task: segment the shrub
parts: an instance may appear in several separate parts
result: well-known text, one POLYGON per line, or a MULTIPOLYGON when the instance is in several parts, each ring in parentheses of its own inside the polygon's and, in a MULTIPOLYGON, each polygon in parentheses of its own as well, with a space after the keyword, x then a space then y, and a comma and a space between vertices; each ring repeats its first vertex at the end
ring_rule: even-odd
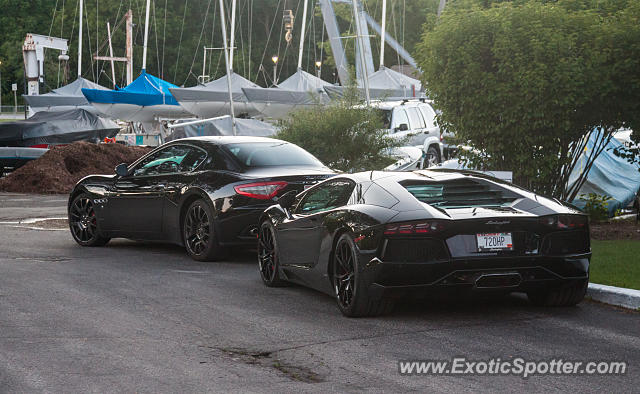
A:
POLYGON ((582 194, 580 196, 580 200, 586 201, 585 207, 583 209, 584 212, 588 214, 591 221, 595 223, 605 221, 609 218, 608 209, 608 201, 613 199, 611 198, 613 197, 605 195, 603 196, 593 193, 589 193, 588 195, 582 194))
POLYGON ((348 172, 382 169, 396 161, 386 153, 388 149, 402 145, 402 141, 389 137, 383 127, 383 121, 381 111, 362 105, 356 105, 355 95, 346 94, 344 99, 329 105, 295 111, 287 118, 279 123, 280 128, 276 138, 288 141, 304 148, 330 167, 337 170, 348 172))

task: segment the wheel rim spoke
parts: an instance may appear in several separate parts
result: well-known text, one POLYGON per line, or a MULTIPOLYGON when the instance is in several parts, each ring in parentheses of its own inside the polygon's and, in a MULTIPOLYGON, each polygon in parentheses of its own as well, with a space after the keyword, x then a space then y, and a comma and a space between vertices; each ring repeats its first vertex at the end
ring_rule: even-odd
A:
POLYGON ((211 239, 211 229, 207 213, 203 207, 199 205, 194 205, 189 210, 185 218, 184 232, 186 245, 192 253, 198 255, 202 253, 206 250, 211 239))
POLYGON ((92 241, 97 235, 97 219, 92 201, 88 198, 79 198, 74 201, 69 212, 69 223, 72 234, 79 242, 86 243, 92 241))
POLYGON ((275 245, 273 239, 273 234, 270 228, 262 226, 259 233, 258 252, 259 267, 261 274, 265 280, 272 281, 275 276, 277 256, 275 250, 275 245))
POLYGON ((354 283, 355 279, 354 272, 354 261, 355 257, 350 244, 346 241, 340 241, 336 248, 336 252, 334 254, 334 272, 333 278, 335 294, 339 303, 344 307, 349 307, 353 299, 354 283))

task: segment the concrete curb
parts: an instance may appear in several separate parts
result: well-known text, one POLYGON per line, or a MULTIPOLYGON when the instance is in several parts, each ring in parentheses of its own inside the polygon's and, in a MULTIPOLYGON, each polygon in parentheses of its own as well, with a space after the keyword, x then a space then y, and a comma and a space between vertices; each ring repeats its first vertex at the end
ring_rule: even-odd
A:
POLYGON ((589 283, 587 292, 587 296, 594 300, 601 302, 626 308, 636 310, 640 310, 640 290, 630 289, 598 284, 589 283))

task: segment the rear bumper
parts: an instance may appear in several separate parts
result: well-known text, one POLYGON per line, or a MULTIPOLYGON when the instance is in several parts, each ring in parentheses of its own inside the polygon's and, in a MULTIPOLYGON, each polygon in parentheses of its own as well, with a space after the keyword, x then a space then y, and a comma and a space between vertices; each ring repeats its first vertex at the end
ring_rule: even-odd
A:
POLYGON ((441 292, 479 291, 522 292, 538 289, 555 287, 574 282, 588 279, 590 254, 556 257, 520 257, 452 260, 424 263, 404 263, 384 262, 376 258, 370 260, 361 273, 369 286, 371 295, 375 297, 398 296, 406 294, 418 295, 422 293, 441 292))
POLYGON ((258 221, 261 215, 270 204, 266 204, 263 206, 253 206, 234 208, 219 216, 217 224, 220 244, 225 246, 240 245, 256 245, 256 238, 258 226, 258 221))

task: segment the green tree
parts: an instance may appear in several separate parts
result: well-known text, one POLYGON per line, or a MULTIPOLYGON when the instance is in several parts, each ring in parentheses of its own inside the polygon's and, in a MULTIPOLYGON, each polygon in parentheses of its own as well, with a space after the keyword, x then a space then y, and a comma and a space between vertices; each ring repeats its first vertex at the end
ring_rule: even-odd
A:
POLYGON ((416 56, 421 67, 427 92, 442 112, 440 126, 454 132, 459 139, 475 147, 482 155, 469 151, 464 157, 471 165, 513 171, 515 182, 539 192, 572 201, 580 186, 580 182, 568 188, 568 177, 584 150, 587 138, 595 137, 598 143, 587 155, 587 170, 618 128, 634 124, 640 112, 640 31, 638 3, 631 0, 609 1, 588 0, 498 2, 466 0, 450 4, 434 28, 427 26, 416 56))
POLYGON ((334 169, 347 172, 354 172, 368 170, 380 170, 396 161, 386 153, 389 149, 402 145, 402 141, 389 137, 383 129, 382 113, 376 109, 362 105, 355 87, 351 87, 342 99, 329 105, 322 106, 312 109, 298 110, 280 122, 277 138, 288 141, 300 146, 310 152, 328 166, 334 169))

